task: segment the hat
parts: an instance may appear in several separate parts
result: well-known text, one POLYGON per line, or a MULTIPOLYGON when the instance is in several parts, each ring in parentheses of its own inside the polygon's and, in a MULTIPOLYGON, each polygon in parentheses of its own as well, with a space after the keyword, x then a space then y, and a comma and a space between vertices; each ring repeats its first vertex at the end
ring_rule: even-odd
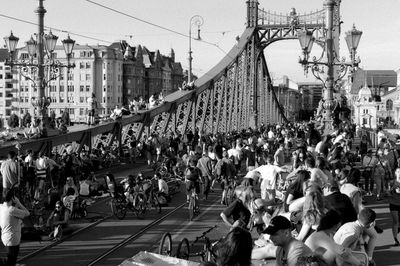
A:
POLYGON ((286 229, 291 229, 292 226, 290 221, 286 218, 282 216, 276 216, 271 219, 270 223, 267 228, 262 232, 266 234, 272 235, 279 231, 279 230, 286 229))
POLYGON ((250 171, 246 174, 244 178, 253 179, 259 178, 260 177, 260 173, 257 171, 253 170, 251 171, 250 171))

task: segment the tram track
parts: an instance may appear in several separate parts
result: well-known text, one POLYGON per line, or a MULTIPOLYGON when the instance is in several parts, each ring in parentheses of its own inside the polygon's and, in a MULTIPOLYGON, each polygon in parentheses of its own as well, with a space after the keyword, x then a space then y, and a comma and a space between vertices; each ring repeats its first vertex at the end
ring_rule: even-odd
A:
MULTIPOLYGON (((18 263, 26 263, 31 260, 36 260, 40 258, 46 252, 53 252, 51 251, 58 248, 64 243, 68 245, 68 240, 75 238, 82 238, 82 235, 90 234, 91 229, 96 230, 95 228, 103 226, 114 216, 108 213, 108 215, 75 231, 71 234, 65 236, 60 240, 50 243, 19 258, 18 263)), ((170 210, 159 218, 151 218, 150 223, 137 229, 134 234, 132 234, 121 241, 113 247, 107 250, 96 257, 87 265, 93 265, 98 262, 102 260, 131 241, 139 237, 152 228, 158 224, 165 220, 171 215, 186 205, 186 203, 182 203, 170 210)))
POLYGON ((147 231, 148 231, 152 228, 168 218, 171 215, 182 208, 188 204, 184 203, 179 205, 161 217, 155 220, 138 231, 128 237, 124 239, 119 243, 113 247, 109 249, 99 256, 87 264, 87 266, 92 266, 108 257, 111 254, 120 249, 126 245, 130 242, 133 241, 138 238, 142 235, 147 231))

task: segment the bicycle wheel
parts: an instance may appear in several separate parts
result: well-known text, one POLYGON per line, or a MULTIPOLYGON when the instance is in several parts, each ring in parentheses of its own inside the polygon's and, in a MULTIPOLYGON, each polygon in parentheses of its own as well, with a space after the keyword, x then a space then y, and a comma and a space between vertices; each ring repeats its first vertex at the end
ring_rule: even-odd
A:
POLYGON ((172 239, 170 234, 165 232, 160 242, 159 247, 158 253, 161 255, 170 256, 172 255, 172 239))
POLYGON ((188 260, 190 256, 189 243, 188 239, 186 238, 184 238, 179 244, 177 250, 176 257, 181 259, 188 260))
POLYGON ((162 209, 162 208, 157 196, 154 193, 152 201, 152 207, 153 207, 158 211, 156 212, 161 213, 162 209))
POLYGON ((119 199, 112 198, 110 202, 111 210, 114 216, 121 220, 125 218, 127 210, 126 209, 125 203, 124 203, 119 199))
POLYGON ((189 221, 192 221, 194 216, 195 208, 195 198, 192 196, 190 196, 188 209, 189 213, 189 221))
POLYGON ((144 215, 146 211, 146 202, 145 195, 141 193, 139 193, 135 196, 134 200, 133 207, 135 211, 136 216, 139 218, 143 218, 144 215))

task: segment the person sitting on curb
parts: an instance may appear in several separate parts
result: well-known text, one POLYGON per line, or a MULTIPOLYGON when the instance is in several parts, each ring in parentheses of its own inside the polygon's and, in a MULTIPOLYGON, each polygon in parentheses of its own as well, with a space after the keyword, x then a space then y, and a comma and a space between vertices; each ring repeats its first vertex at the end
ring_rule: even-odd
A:
POLYGON ((270 241, 274 244, 270 244, 270 243, 263 247, 253 249, 252 254, 252 259, 260 260, 268 258, 276 258, 276 265, 284 265, 293 266, 297 265, 299 258, 312 255, 312 251, 304 243, 300 241, 295 239, 292 235, 291 231, 292 225, 290 221, 286 218, 282 216, 276 216, 271 219, 269 226, 262 233, 270 235, 270 241))
POLYGON ((69 209, 65 207, 63 203, 61 201, 57 201, 55 205, 55 209, 50 215, 47 221, 46 226, 48 228, 50 228, 51 232, 48 237, 53 240, 60 240, 64 232, 65 234, 66 232, 65 228, 66 229, 69 223, 70 213, 69 209))
POLYGON ((360 249, 364 252, 364 246, 370 262, 369 266, 376 265, 373 259, 373 253, 376 245, 377 239, 377 233, 374 228, 376 216, 376 213, 372 209, 368 208, 364 208, 359 212, 357 221, 347 223, 341 226, 337 231, 334 236, 335 242, 341 245, 346 248, 354 250, 360 249))

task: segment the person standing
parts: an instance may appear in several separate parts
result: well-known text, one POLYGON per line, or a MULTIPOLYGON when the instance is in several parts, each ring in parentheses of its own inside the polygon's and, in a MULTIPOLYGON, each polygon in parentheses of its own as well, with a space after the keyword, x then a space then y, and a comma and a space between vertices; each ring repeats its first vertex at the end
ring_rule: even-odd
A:
POLYGON ((97 107, 97 101, 94 93, 93 92, 92 96, 87 99, 88 109, 88 125, 94 125, 95 123, 95 119, 94 119, 97 107))
POLYGON ((3 179, 2 186, 3 184, 3 198, 6 197, 7 192, 16 184, 19 182, 18 177, 18 166, 16 160, 15 161, 16 153, 13 151, 9 151, 8 154, 8 159, 4 162, 1 165, 0 171, 3 179))
POLYGON ((30 215, 29 211, 22 205, 18 199, 14 194, 14 189, 10 189, 12 190, 8 190, 5 196, 5 201, 0 206, 0 220, 1 236, 2 242, 6 248, 7 253, 6 266, 12 266, 16 265, 17 257, 18 259, 19 248, 21 237, 21 227, 23 218, 30 215))
POLYGON ((203 153, 202 157, 198 160, 197 164, 197 168, 199 168, 202 174, 202 179, 204 186, 203 191, 205 199, 209 198, 208 197, 209 192, 210 188, 210 185, 213 179, 212 170, 213 172, 212 166, 212 162, 210 158, 208 157, 207 153, 203 153))

